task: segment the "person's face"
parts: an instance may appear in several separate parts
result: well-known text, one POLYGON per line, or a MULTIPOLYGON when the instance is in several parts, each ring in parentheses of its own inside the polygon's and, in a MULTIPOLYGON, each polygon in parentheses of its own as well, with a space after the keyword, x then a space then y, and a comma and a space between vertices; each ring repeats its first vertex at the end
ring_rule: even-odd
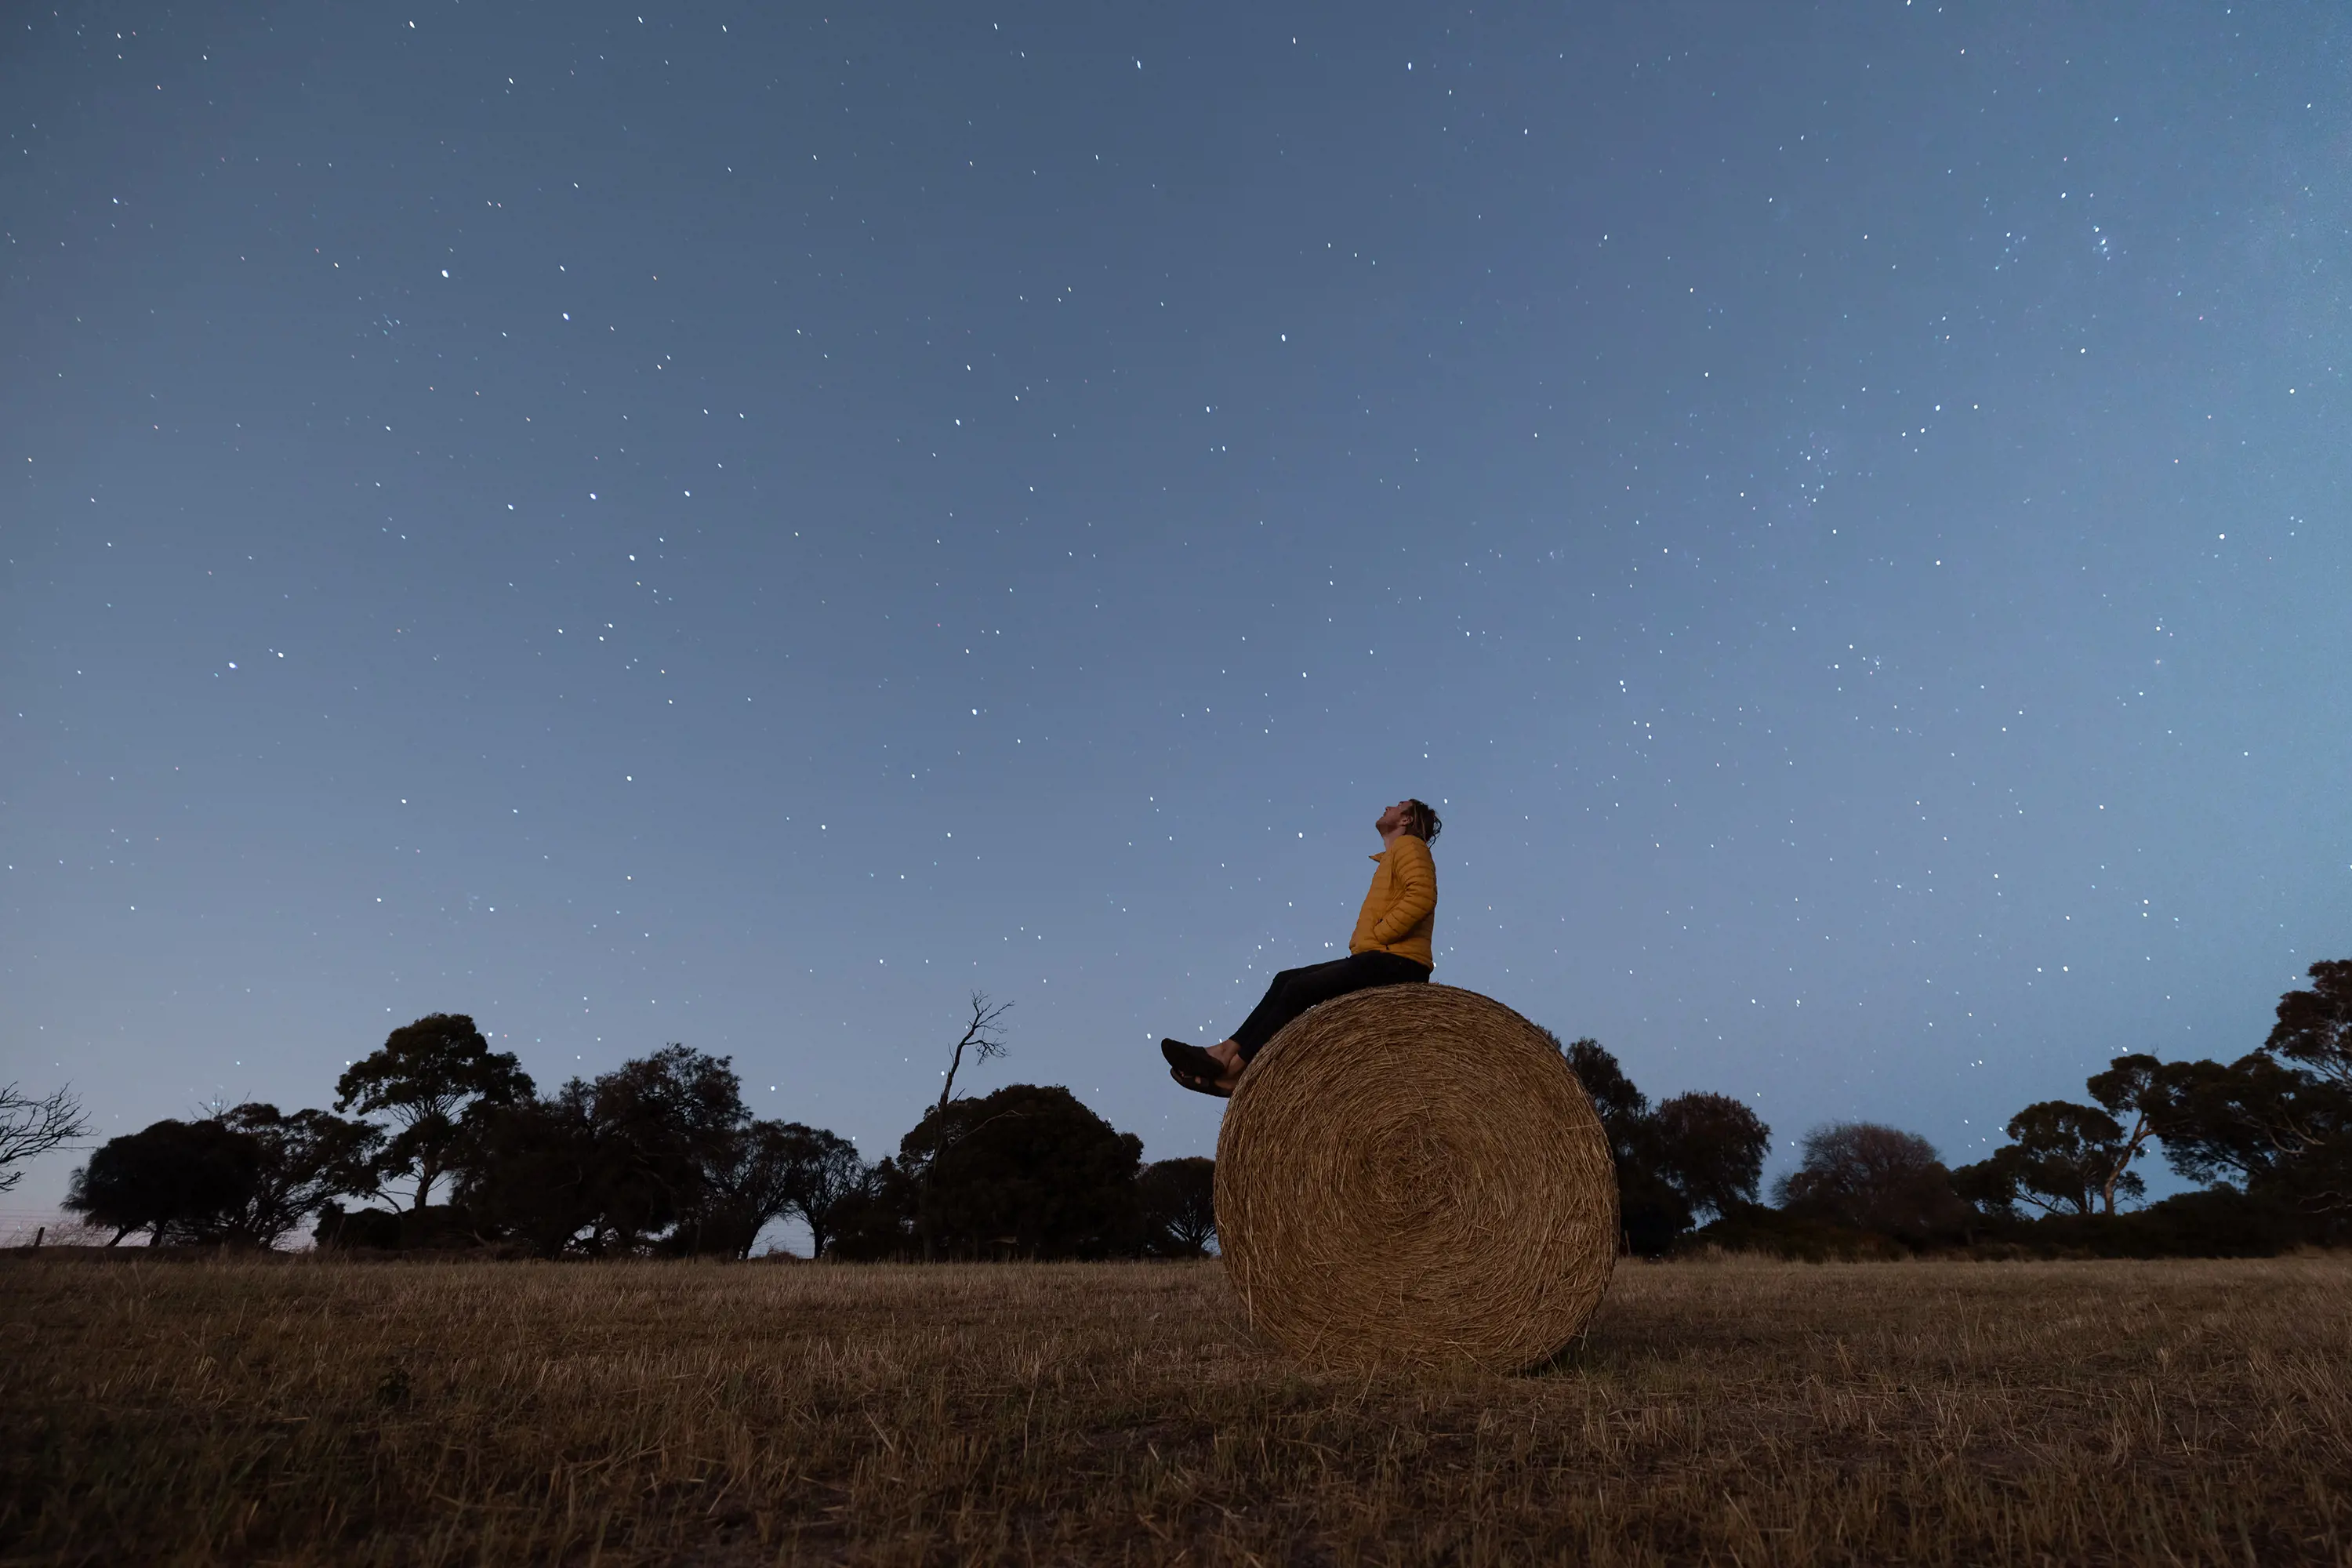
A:
POLYGON ((1413 815, 1411 801, 1399 801, 1387 807, 1376 822, 1376 829, 1384 838, 1394 835, 1411 823, 1413 815))

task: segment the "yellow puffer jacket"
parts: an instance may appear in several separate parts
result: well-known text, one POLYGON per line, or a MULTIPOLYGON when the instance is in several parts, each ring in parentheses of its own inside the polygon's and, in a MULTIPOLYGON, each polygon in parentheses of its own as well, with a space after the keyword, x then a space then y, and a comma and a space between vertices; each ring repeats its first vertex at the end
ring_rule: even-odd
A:
POLYGON ((1419 837, 1402 833, 1391 839, 1384 853, 1371 857, 1377 867, 1349 942, 1350 954, 1382 951, 1433 968, 1432 938, 1438 889, 1430 847, 1419 837))

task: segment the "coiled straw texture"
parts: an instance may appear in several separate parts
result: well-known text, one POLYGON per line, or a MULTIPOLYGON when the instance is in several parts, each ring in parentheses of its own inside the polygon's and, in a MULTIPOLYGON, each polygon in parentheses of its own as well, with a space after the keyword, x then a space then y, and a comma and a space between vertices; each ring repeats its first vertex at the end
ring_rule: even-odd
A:
POLYGON ((1281 1030, 1247 1068, 1224 1114, 1215 1164, 1215 1208, 1225 1264, 1251 1321, 1305 1361, 1333 1366, 1464 1363, 1504 1373, 1542 1363, 1579 1336, 1603 1296, 1617 1250, 1618 1219, 1613 1163, 1595 1109, 1550 1037, 1509 1008, 1469 990, 1410 984, 1358 992, 1315 1007, 1281 1030))

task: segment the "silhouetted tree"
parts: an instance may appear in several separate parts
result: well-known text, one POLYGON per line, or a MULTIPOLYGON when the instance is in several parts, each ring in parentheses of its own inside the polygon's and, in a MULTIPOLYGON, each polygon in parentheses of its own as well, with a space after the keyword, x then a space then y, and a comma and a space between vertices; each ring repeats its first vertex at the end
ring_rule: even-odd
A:
MULTIPOLYGON (((968 1050, 980 1064, 1006 1054, 1000 1020, 1012 1004, 992 1004, 986 994, 976 989, 970 994, 968 1025, 951 1051, 950 1063, 944 1074, 941 1093, 934 1108, 943 1137, 950 1143, 956 1135, 956 1124, 944 1116, 952 1100, 956 1078, 968 1050)), ((929 1200, 933 1163, 947 1146, 946 1142, 928 1151, 919 1162, 910 1165, 903 1156, 899 1165, 912 1175, 917 1187, 916 1226, 925 1259, 932 1258, 936 1238, 930 1226, 934 1205, 929 1200)))
POLYGON ((13 1190, 24 1176, 19 1165, 66 1143, 85 1137, 89 1131, 83 1109, 68 1087, 60 1089, 45 1097, 25 1093, 16 1082, 0 1088, 0 1194, 13 1190))
POLYGON ((1580 1037, 1562 1047, 1549 1028, 1541 1031, 1559 1049, 1594 1105, 1605 1127, 1614 1130, 1629 1128, 1649 1114, 1648 1098, 1633 1085, 1613 1055, 1592 1037, 1580 1037))
POLYGON ((352 1064, 339 1079, 334 1109, 390 1117, 396 1129, 378 1157, 378 1174, 384 1179, 414 1178, 416 1184, 412 1207, 423 1210, 461 1136, 463 1118, 476 1106, 510 1104, 531 1096, 534 1085, 510 1052, 493 1052, 469 1016, 436 1014, 393 1031, 383 1047, 352 1064))
POLYGON ((2328 1214, 2352 1205, 2352 1096, 2331 1079, 2284 1064, 2266 1051, 2257 1051, 2226 1066, 2210 1060, 2163 1063, 2155 1075, 2151 1119, 2172 1168, 2189 1179, 2233 1184, 2251 1194, 2278 1199, 2312 1214, 2328 1214))
POLYGON ((2030 1104, 2010 1120, 2006 1131, 2012 1142, 1995 1152, 1990 1163, 2007 1177, 2012 1201, 2022 1201, 2046 1214, 2093 1215, 2104 1205, 2110 1215, 2116 1196, 2137 1199, 2144 1192, 2144 1182, 2127 1169, 2126 1134, 2119 1122, 2103 1110, 2061 1100, 2030 1104))
POLYGON ((767 1225, 793 1212, 809 1218, 822 1249, 834 1210, 864 1174, 853 1146, 826 1130, 750 1117, 731 1062, 676 1043, 590 1079, 572 1079, 552 1096, 479 1108, 467 1121, 467 1137, 451 1154, 457 1209, 476 1234, 546 1256, 642 1254, 745 1256, 767 1225))
POLYGON ((984 1097, 934 1107, 902 1141, 898 1167, 921 1169, 926 1177, 916 1192, 931 1245, 952 1255, 1094 1258, 1133 1254, 1140 1238, 1135 1177, 1140 1162, 1141 1140, 1117 1131, 1062 1087, 1013 1085, 984 1097))
POLYGON ((1882 1234, 1916 1247, 1965 1223, 1965 1215, 1951 1185, 1950 1176, 1930 1142, 1916 1134, 1874 1123, 1840 1122, 1815 1128, 1802 1140, 1800 1169, 1781 1177, 1775 1189, 1781 1206, 1795 1213, 1882 1234))
POLYGON ((2142 1095, 2148 1121, 2176 1172, 2195 1180, 2236 1186, 2251 1198, 2284 1205, 2319 1222, 2311 1240, 2336 1239, 2352 1211, 2352 960, 2318 962, 2309 968, 2313 987, 2285 993, 2277 1005, 2275 1025, 2261 1048, 2227 1065, 2210 1060, 2147 1064, 2142 1095))
POLYGON ((155 1245, 223 1243, 235 1239, 257 1192, 264 1152, 257 1139, 214 1120, 189 1121, 165 1119, 137 1132, 108 1140, 73 1176, 62 1206, 115 1232, 110 1247, 134 1231, 149 1231, 155 1245))
POLYGON ((2326 1082, 2352 1089, 2352 960, 2315 962, 2307 971, 2314 986, 2284 994, 2276 1008, 2276 1022, 2262 1048, 2326 1082))
MULTIPOLYGON (((2018 1190, 2015 1163, 1994 1156, 1950 1170, 1949 1180, 1954 1194, 1969 1212, 1970 1220, 2001 1222, 2015 1219, 2018 1190)), ((1964 1226, 1972 1239, 1978 1228, 1974 1224, 1964 1226)))
POLYGON ((2145 1184, 2132 1174, 2130 1167, 2144 1156, 2147 1145, 2156 1135, 2153 1113, 2159 1101, 2157 1090, 2158 1058, 2145 1054, 2130 1054, 2112 1058, 2108 1070, 2090 1077, 2085 1086, 2093 1100, 2116 1121, 2123 1133, 2115 1147, 2115 1158, 2098 1182, 2103 1212, 2110 1215, 2117 1213, 2117 1194, 2136 1197, 2145 1191, 2145 1184))
MULTIPOLYGON (((1646 1257, 1662 1257, 1694 1221, 1693 1208, 1664 1173, 1665 1152, 1657 1121, 1646 1096, 1634 1086, 1612 1054, 1591 1037, 1581 1037, 1559 1047, 1595 1107, 1611 1146, 1618 1187, 1622 1242, 1629 1252, 1646 1257)), ((1545 1034, 1559 1046, 1556 1035, 1545 1034)))
MULTIPOLYGON (((742 1152, 739 1142, 750 1119, 730 1061, 673 1043, 646 1058, 635 1058, 593 1080, 590 1094, 591 1117, 604 1173, 603 1220, 617 1250, 635 1251, 677 1229, 683 1232, 672 1250, 703 1251, 693 1235, 722 1203, 725 1177, 742 1152)), ((731 1238, 720 1237, 718 1250, 732 1250, 731 1238)))
POLYGON ((899 1260, 927 1258, 915 1224, 921 1192, 916 1176, 895 1157, 886 1157, 873 1163, 862 1186, 842 1197, 832 1208, 825 1252, 835 1258, 853 1261, 899 1260))
POLYGON ((745 1257, 766 1225, 790 1212, 793 1173, 799 1142, 793 1125, 772 1121, 747 1121, 715 1142, 707 1151, 702 1195, 687 1212, 667 1241, 665 1249, 673 1253, 745 1257))
POLYGON ((271 1248, 336 1195, 371 1185, 370 1163, 382 1137, 379 1130, 366 1122, 344 1120, 321 1110, 307 1109, 288 1115, 268 1103, 251 1102, 235 1107, 212 1121, 253 1141, 257 1154, 249 1188, 227 1231, 229 1240, 271 1248))
POLYGON ((1758 1198, 1764 1160, 1769 1150, 1770 1129, 1749 1107, 1730 1096, 1695 1090, 1659 1104, 1653 1119, 1662 1174, 1696 1216, 1722 1215, 1758 1198))
POLYGON ((483 1107, 467 1120, 466 1138, 455 1153, 453 1209, 465 1217, 481 1238, 502 1237, 538 1257, 555 1257, 571 1251, 597 1256, 613 1249, 616 1232, 604 1222, 612 1173, 598 1135, 590 1084, 574 1078, 553 1095, 483 1107))
MULTIPOLYGON (((814 1256, 821 1255, 830 1237, 833 1209, 865 1183, 868 1170, 852 1142, 828 1131, 798 1123, 761 1120, 745 1123, 712 1168, 707 1211, 691 1228, 692 1244, 677 1249, 747 1256, 761 1231, 772 1221, 796 1213, 810 1226, 814 1256)), ((679 1236, 690 1233, 682 1224, 679 1236)))
POLYGON ((787 1212, 797 1214, 811 1231, 811 1257, 824 1257, 835 1237, 836 1217, 850 1205, 865 1197, 874 1179, 872 1171, 853 1142, 828 1130, 787 1123, 789 1141, 786 1186, 787 1212))
POLYGON ((1156 1162, 1142 1168, 1136 1181, 1141 1215, 1145 1251, 1156 1257, 1195 1258, 1205 1256, 1216 1235, 1213 1159, 1193 1156, 1156 1162))

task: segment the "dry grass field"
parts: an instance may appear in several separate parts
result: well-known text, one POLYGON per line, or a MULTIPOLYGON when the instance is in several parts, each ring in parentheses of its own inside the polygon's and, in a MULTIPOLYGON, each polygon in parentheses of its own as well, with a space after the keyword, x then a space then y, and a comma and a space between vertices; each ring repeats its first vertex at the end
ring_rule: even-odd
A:
POLYGON ((58 1252, 0 1259, 0 1562, 51 1563, 2352 1563, 2352 1258, 2168 1263, 1798 1265, 1744 1261, 1624 1267, 1586 1344, 1540 1375, 1345 1375, 1296 1369, 1244 1332, 1217 1265, 891 1267, 102 1259, 58 1252))

